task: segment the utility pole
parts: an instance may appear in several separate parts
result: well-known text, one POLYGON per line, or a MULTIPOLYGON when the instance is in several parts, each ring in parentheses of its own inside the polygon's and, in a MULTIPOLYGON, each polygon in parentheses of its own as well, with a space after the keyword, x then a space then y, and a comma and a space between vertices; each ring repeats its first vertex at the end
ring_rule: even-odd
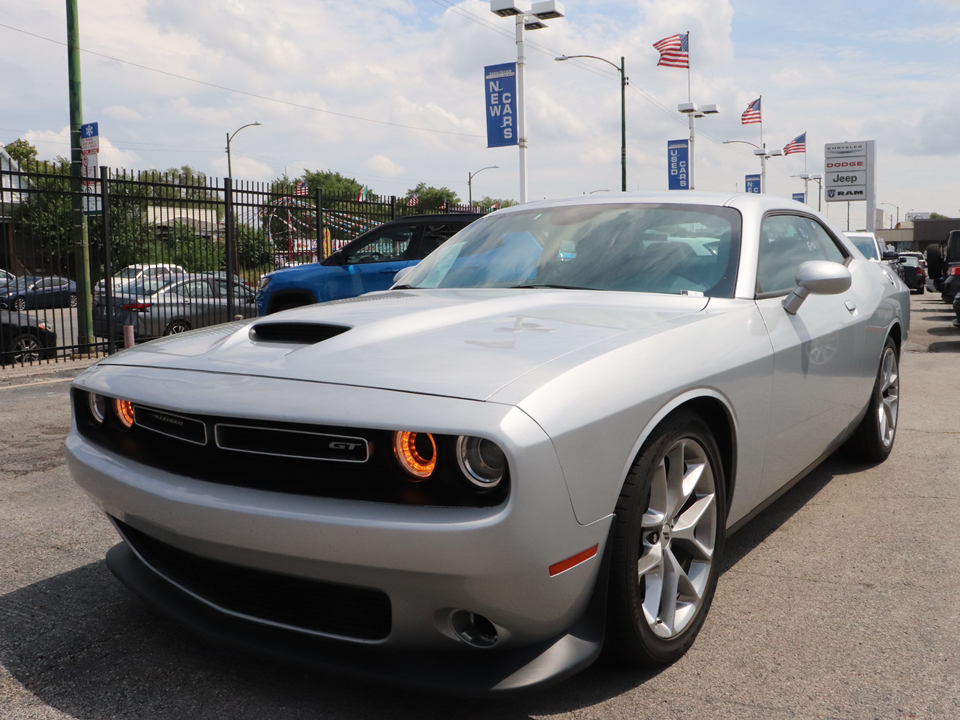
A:
POLYGON ((82 102, 78 7, 77 0, 66 0, 68 47, 68 68, 71 156, 71 220, 78 303, 77 307, 79 352, 88 352, 94 341, 92 333, 92 308, 88 226, 84 211, 84 198, 82 157, 81 148, 82 102))

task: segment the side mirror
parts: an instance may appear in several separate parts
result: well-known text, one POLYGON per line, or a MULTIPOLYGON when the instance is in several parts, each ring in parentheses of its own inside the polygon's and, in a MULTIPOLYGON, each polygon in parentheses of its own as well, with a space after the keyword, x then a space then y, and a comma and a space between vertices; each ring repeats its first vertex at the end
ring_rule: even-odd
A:
POLYGON ((828 261, 808 261, 800 265, 797 274, 797 281, 798 287, 783 300, 783 308, 790 314, 795 315, 806 298, 811 294, 821 294, 825 295, 842 293, 849 289, 852 283, 852 277, 848 268, 840 263, 828 261))
POLYGON ((882 254, 882 260, 887 261, 891 261, 896 260, 902 262, 902 259, 899 258, 899 254, 895 251, 884 251, 882 254))
POLYGON ((407 266, 398 271, 394 276, 393 281, 393 286, 400 285, 403 281, 413 270, 414 266, 407 266))

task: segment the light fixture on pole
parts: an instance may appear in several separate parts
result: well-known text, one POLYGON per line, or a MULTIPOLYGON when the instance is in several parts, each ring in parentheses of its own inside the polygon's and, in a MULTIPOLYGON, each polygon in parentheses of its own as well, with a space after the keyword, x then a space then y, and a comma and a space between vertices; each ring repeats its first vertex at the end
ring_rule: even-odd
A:
POLYGON ((689 157, 689 165, 688 169, 689 183, 689 190, 695 189, 694 181, 694 160, 695 156, 694 152, 695 136, 695 119, 703 117, 707 115, 718 114, 719 110, 716 104, 707 104, 700 106, 692 102, 678 104, 678 111, 687 115, 689 124, 689 145, 688 149, 689 157))
POLYGON ((891 203, 880 203, 878 204, 884 205, 888 205, 894 207, 896 210, 896 224, 898 227, 899 223, 899 207, 891 203))
POLYGON ((258 122, 254 122, 242 126, 232 133, 227 132, 226 136, 227 140, 226 146, 226 150, 228 161, 228 178, 230 178, 232 185, 232 172, 231 149, 231 142, 234 136, 246 127, 257 126, 262 124, 258 122))
POLYGON ((500 167, 495 165, 482 168, 477 171, 472 173, 468 172, 468 200, 471 210, 473 205, 472 200, 472 177, 487 169, 497 169, 500 167))
POLYGON ((525 63, 524 31, 542 29, 547 27, 543 20, 564 17, 564 6, 556 0, 544 0, 533 3, 529 10, 526 0, 490 0, 490 11, 501 17, 516 17, 517 71, 517 125, 520 162, 520 204, 527 202, 527 160, 526 156, 527 142, 525 122, 524 75, 525 63))
POLYGON ((625 75, 624 56, 621 57, 619 66, 612 62, 604 58, 592 55, 562 55, 554 59, 557 61, 564 61, 576 58, 590 58, 602 61, 612 66, 620 73, 621 85, 621 160, 622 192, 627 192, 626 140, 625 103, 625 89, 629 80, 625 75))
POLYGON ((754 149, 753 154, 761 159, 761 192, 766 193, 766 184, 765 180, 766 172, 766 160, 772 157, 778 157, 783 155, 782 150, 766 150, 765 145, 761 147, 753 143, 746 141, 729 140, 722 143, 729 144, 738 143, 751 145, 754 149))

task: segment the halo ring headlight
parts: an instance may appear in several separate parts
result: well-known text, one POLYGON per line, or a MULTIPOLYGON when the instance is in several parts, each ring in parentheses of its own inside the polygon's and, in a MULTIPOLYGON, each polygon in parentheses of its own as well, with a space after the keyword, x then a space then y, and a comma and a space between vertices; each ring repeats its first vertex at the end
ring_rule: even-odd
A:
POLYGON ((116 398, 114 407, 116 418, 123 429, 129 429, 133 426, 135 418, 133 403, 129 401, 116 398))
POLYGON ((410 475, 412 480, 419 482, 430 477, 436 469, 437 457, 437 449, 436 442, 431 434, 406 431, 394 432, 394 449, 395 455, 402 468, 410 475))
POLYGON ((105 396, 91 392, 87 393, 88 406, 91 417, 97 425, 102 425, 106 418, 108 410, 108 400, 105 396))
POLYGON ((460 436, 457 441, 457 457, 460 468, 466 478, 476 486, 487 489, 495 487, 500 483, 505 474, 507 465, 506 458, 502 450, 493 442, 484 438, 469 436, 460 436))

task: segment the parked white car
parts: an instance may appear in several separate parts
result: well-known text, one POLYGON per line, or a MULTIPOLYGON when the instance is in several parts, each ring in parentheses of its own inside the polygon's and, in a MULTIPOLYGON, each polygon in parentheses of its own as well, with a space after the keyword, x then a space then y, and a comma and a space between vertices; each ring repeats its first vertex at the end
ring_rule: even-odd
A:
MULTIPOLYGON (((112 277, 112 289, 116 291, 127 285, 148 284, 165 284, 164 280, 168 279, 171 275, 183 274, 187 273, 181 266, 173 264, 146 264, 142 265, 130 265, 115 273, 112 277)), ((101 279, 94 288, 94 292, 98 294, 105 292, 106 282, 101 279)))

